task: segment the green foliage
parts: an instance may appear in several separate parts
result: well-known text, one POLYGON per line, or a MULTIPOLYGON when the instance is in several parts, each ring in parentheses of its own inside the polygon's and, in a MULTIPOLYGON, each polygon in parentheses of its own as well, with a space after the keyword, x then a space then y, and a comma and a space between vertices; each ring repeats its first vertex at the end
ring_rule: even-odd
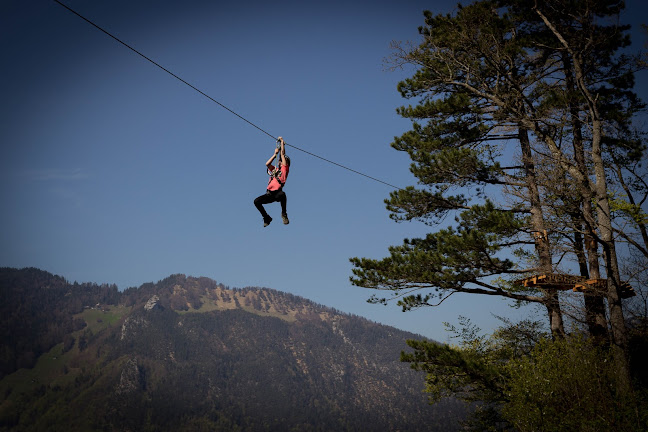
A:
MULTIPOLYGON (((515 236, 525 221, 514 212, 498 210, 489 200, 482 205, 475 205, 459 214, 457 228, 442 229, 428 235, 422 239, 405 239, 403 246, 394 246, 389 248, 391 256, 380 260, 361 258, 352 258, 351 262, 357 267, 353 270, 355 277, 351 278, 353 284, 365 287, 393 291, 393 298, 401 298, 398 304, 406 310, 431 304, 432 294, 407 294, 403 295, 403 291, 425 288, 437 289, 441 298, 443 290, 469 291, 471 284, 478 283, 484 294, 508 295, 506 285, 489 285, 489 281, 492 276, 517 274, 514 263, 507 258, 500 258, 503 251, 517 242, 509 238, 515 236)), ((388 298, 373 298, 377 302, 386 302, 388 298)))
POLYGON ((426 390, 430 395, 431 404, 448 397, 456 397, 475 404, 475 411, 466 424, 471 430, 506 430, 511 427, 519 431, 599 431, 604 430, 625 431, 646 430, 648 426, 648 395, 643 364, 645 358, 646 334, 644 330, 634 332, 631 361, 635 378, 635 390, 625 386, 610 349, 598 346, 579 335, 553 341, 547 338, 548 334, 540 329, 537 322, 523 321, 515 324, 508 321, 490 336, 485 336, 467 319, 462 317, 458 328, 447 324, 448 330, 461 341, 456 347, 423 341, 408 340, 408 345, 415 351, 401 354, 401 360, 410 363, 415 370, 426 372, 426 390))
POLYGON ((643 209, 641 205, 629 203, 626 199, 626 197, 620 196, 610 198, 610 204, 611 210, 617 212, 637 225, 648 225, 648 213, 643 209))
POLYGON ((425 391, 430 394, 430 401, 435 404, 444 398, 456 397, 469 402, 486 401, 491 402, 501 400, 502 374, 487 353, 480 353, 474 349, 459 349, 431 342, 409 340, 408 345, 415 350, 414 353, 401 353, 401 360, 410 363, 413 369, 426 372, 426 386, 425 391))
POLYGON ((567 340, 542 340, 528 356, 512 358, 507 365, 508 402, 503 406, 503 415, 521 431, 599 431, 603 430, 626 431, 647 430, 648 408, 645 401, 637 400, 637 394, 629 389, 618 391, 623 388, 613 356, 606 350, 596 346, 581 337, 573 337, 567 340))
POLYGON ((475 431, 498 430, 506 430, 509 424, 501 415, 501 407, 507 403, 508 372, 506 366, 507 362, 515 355, 524 350, 525 345, 522 341, 529 328, 538 328, 537 323, 524 322, 498 330, 497 336, 487 337, 480 334, 480 330, 465 317, 460 317, 460 326, 456 327, 446 323, 446 328, 460 343, 455 346, 438 344, 425 341, 408 340, 407 343, 415 352, 401 354, 401 360, 409 363, 413 369, 426 372, 426 390, 430 395, 430 403, 437 403, 445 398, 452 397, 471 403, 474 409, 472 414, 466 422, 465 427, 475 431))

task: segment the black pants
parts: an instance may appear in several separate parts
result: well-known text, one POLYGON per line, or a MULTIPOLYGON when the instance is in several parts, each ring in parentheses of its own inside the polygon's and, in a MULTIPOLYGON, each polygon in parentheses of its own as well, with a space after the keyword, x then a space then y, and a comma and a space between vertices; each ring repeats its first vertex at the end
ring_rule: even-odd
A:
POLYGON ((281 189, 276 191, 266 191, 265 194, 258 197, 254 200, 254 204, 261 214, 265 220, 271 219, 263 207, 263 204, 267 204, 278 201, 281 205, 282 215, 287 215, 286 208, 287 198, 285 193, 281 189))

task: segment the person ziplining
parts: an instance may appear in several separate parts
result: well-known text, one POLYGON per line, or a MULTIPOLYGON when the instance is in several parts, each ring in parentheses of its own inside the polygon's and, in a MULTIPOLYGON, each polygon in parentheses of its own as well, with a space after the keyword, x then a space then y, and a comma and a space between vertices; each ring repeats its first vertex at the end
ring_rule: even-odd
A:
MULTIPOLYGON (((398 190, 402 188, 329 159, 291 144, 286 144, 281 137, 276 141, 280 142, 274 154, 266 164, 268 171, 271 176, 266 193, 254 200, 255 205, 264 218, 264 226, 268 226, 272 220, 263 207, 264 204, 280 201, 282 208, 282 218, 285 225, 289 223, 286 212, 286 196, 282 189, 285 183, 290 164, 290 158, 285 156, 285 145, 328 163, 398 190), (279 152, 281 153, 279 167, 275 168, 271 164, 279 152)), ((58 0, 52 0, 106 35, 187 86, 266 135, 274 139, 273 135, 259 126, 212 97, 133 47, 73 9, 58 0)))
POLYGON ((277 138, 278 145, 275 149, 274 154, 270 157, 266 163, 266 170, 270 177, 267 186, 266 193, 258 197, 254 200, 254 204, 263 217, 264 227, 266 227, 271 223, 272 219, 268 214, 262 204, 268 204, 274 202, 280 202, 281 206, 281 215, 284 224, 289 224, 286 208, 287 202, 287 198, 283 189, 289 172, 290 162, 290 158, 285 155, 285 143, 282 137, 277 138), (278 166, 276 167, 272 165, 278 153, 280 156, 278 166))

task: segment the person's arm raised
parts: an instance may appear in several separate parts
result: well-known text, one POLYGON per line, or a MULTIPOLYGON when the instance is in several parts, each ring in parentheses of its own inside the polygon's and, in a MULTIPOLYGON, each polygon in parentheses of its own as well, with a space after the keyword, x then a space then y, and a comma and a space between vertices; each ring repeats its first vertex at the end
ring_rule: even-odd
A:
POLYGON ((268 167, 269 168, 276 157, 280 149, 276 148, 273 155, 270 157, 266 163, 266 167, 268 167))
POLYGON ((282 166, 287 165, 287 163, 285 157, 285 143, 282 137, 277 138, 280 142, 280 163, 282 166))

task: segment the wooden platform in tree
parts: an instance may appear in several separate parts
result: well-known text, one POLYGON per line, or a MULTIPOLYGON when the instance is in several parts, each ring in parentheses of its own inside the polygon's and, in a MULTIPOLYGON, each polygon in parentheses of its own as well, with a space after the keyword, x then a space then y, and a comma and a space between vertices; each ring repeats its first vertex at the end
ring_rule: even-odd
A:
MULTIPOLYGON (((564 274, 541 274, 535 275, 516 281, 519 285, 526 287, 549 289, 567 290, 571 289, 576 292, 584 292, 592 290, 596 290, 603 293, 607 288, 607 279, 589 279, 583 276, 564 274)), ((628 282, 622 284, 621 289, 621 298, 627 298, 637 295, 628 282)))
POLYGON ((564 290, 573 289, 576 284, 583 282, 586 278, 579 276, 564 274, 542 274, 538 275, 535 275, 516 281, 525 287, 546 288, 564 290))
POLYGON ((632 287, 628 282, 624 282, 621 286, 621 298, 629 298, 637 295, 636 294, 636 293, 632 287))

